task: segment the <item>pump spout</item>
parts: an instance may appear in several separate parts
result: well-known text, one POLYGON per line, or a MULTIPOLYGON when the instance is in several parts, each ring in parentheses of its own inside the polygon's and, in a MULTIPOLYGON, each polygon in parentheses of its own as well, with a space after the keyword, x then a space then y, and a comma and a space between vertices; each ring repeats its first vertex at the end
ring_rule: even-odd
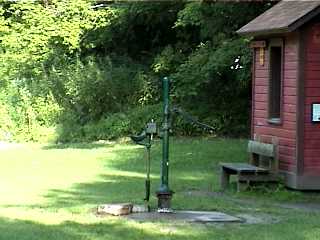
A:
POLYGON ((144 145, 146 144, 142 141, 145 140, 147 137, 146 131, 142 131, 140 134, 136 135, 132 135, 130 136, 131 140, 137 144, 144 145))

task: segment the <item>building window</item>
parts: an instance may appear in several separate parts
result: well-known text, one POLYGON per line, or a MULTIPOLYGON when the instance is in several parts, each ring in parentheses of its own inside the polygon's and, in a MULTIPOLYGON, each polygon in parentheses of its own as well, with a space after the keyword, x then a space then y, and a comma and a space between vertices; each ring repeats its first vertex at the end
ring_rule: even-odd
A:
POLYGON ((282 44, 275 44, 277 45, 270 44, 269 52, 270 56, 270 72, 269 79, 270 77, 269 84, 269 122, 274 123, 280 123, 281 119, 281 108, 282 86, 283 64, 283 49, 282 44))

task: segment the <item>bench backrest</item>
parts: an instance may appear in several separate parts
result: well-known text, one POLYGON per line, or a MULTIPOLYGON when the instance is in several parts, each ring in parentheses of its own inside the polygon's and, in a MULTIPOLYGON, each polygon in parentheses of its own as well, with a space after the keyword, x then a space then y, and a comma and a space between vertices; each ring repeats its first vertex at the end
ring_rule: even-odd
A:
POLYGON ((277 144, 269 144, 251 140, 248 143, 248 152, 250 155, 250 163, 253 165, 269 169, 270 171, 277 172, 278 170, 277 144))

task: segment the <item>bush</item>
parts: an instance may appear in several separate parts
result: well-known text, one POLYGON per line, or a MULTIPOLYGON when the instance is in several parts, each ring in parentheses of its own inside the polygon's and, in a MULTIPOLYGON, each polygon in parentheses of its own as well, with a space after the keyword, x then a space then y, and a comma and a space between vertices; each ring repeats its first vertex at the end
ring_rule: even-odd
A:
POLYGON ((12 137, 11 131, 13 128, 14 124, 11 119, 8 111, 8 107, 3 103, 0 103, 0 140, 3 140, 10 141, 12 137))
MULTIPOLYGON (((122 137, 140 133, 145 127, 147 122, 151 121, 152 118, 157 123, 158 127, 161 127, 162 119, 162 104, 156 104, 154 105, 149 105, 136 107, 124 112, 111 114, 98 121, 92 121, 84 125, 77 124, 72 114, 68 114, 69 119, 62 122, 65 124, 58 126, 58 142, 84 142, 102 140, 113 140, 122 137)), ((180 116, 173 115, 172 135, 196 135, 214 133, 212 134, 217 134, 221 133, 230 134, 230 130, 224 129, 229 127, 240 136, 247 132, 246 127, 240 124, 234 126, 230 126, 236 121, 242 120, 222 118, 220 114, 214 115, 212 114, 206 118, 199 118, 200 121, 214 127, 214 131, 209 132, 209 131, 202 128, 187 121, 180 116)), ((195 113, 194 116, 197 118, 195 113)))
MULTIPOLYGON (((199 45, 198 49, 182 64, 178 68, 177 72, 172 75, 175 84, 174 99, 192 113, 209 124, 213 125, 217 134, 224 135, 240 135, 244 136, 248 133, 249 125, 248 123, 250 95, 250 68, 251 62, 250 53, 247 46, 247 41, 243 39, 236 39, 223 42, 217 49, 209 42, 199 45), (232 69, 233 61, 241 55, 241 69, 232 69)), ((183 131, 188 134, 192 134, 194 131, 188 127, 183 127, 183 131)))
POLYGON ((49 141, 53 140, 54 129, 53 127, 57 121, 57 117, 60 113, 61 110, 57 103, 54 102, 52 96, 40 97, 33 96, 24 88, 17 89, 13 86, 8 87, 6 92, 2 92, 0 95, 0 140, 13 141, 49 141))
POLYGON ((48 81, 51 83, 51 89, 55 98, 65 110, 73 112, 78 118, 79 124, 84 124, 91 121, 97 121, 103 117, 106 113, 110 114, 124 111, 131 107, 133 103, 138 101, 144 78, 141 76, 140 66, 136 64, 126 57, 113 59, 108 56, 101 58, 92 56, 81 60, 79 57, 71 58, 64 60, 59 58, 52 61, 47 74, 48 81))
POLYGON ((146 123, 152 119, 153 119, 159 124, 161 120, 161 107, 158 103, 157 105, 140 106, 127 111, 122 113, 111 114, 104 118, 96 122, 92 121, 84 125, 76 124, 74 119, 70 116, 69 121, 64 121, 64 124, 59 126, 58 131, 58 141, 63 142, 78 142, 85 141, 108 140, 115 139, 120 137, 127 136, 140 132, 144 128, 146 123))

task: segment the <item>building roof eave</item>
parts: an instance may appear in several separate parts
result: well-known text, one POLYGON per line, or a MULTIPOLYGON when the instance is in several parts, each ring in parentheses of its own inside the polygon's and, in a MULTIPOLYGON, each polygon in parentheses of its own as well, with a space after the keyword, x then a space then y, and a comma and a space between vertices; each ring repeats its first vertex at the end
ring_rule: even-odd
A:
POLYGON ((278 34, 291 32, 296 30, 303 25, 315 17, 320 14, 320 1, 282 1, 271 8, 235 32, 241 35, 254 36, 258 36, 272 34, 278 34))

